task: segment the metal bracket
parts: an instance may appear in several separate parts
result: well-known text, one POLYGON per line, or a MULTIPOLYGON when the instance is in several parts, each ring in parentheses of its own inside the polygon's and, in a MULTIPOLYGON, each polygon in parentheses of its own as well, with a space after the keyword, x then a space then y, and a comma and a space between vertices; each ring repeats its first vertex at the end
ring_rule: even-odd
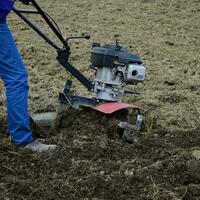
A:
POLYGON ((72 82, 71 80, 67 80, 65 86, 64 91, 61 93, 59 93, 59 100, 61 104, 67 104, 74 108, 78 108, 79 106, 92 107, 96 106, 98 102, 97 103, 97 99, 93 98, 83 97, 82 96, 70 95, 70 91, 72 86, 72 82))
POLYGON ((123 130, 122 131, 122 138, 126 141, 130 143, 133 143, 135 139, 136 139, 140 132, 141 127, 143 122, 143 117, 139 112, 136 117, 136 121, 135 125, 133 125, 129 123, 125 122, 120 122, 118 125, 119 131, 123 130))

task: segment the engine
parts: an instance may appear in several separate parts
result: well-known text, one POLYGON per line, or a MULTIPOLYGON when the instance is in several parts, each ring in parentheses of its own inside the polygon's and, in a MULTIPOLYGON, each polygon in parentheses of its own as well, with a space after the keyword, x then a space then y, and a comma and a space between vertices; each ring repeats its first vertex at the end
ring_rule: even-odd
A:
POLYGON ((122 96, 126 93, 134 93, 134 90, 127 90, 126 87, 127 84, 137 85, 139 82, 143 82, 145 77, 146 69, 142 64, 142 62, 139 56, 134 54, 130 54, 127 49, 118 45, 108 44, 102 46, 98 43, 94 43, 92 47, 91 54, 91 67, 96 70, 96 76, 94 82, 94 91, 96 94, 96 99, 108 101, 115 101, 120 102, 122 96))

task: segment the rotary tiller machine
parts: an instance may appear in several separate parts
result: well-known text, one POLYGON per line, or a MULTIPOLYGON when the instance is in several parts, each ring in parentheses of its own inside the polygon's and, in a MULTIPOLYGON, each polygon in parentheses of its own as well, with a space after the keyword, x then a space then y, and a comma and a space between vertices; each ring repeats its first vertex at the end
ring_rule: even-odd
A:
MULTIPOLYGON (((71 80, 67 80, 63 92, 59 93, 59 107, 56 116, 56 127, 59 128, 59 124, 63 113, 67 112, 70 107, 74 109, 80 109, 84 107, 103 113, 103 114, 113 116, 112 114, 118 112, 125 110, 134 110, 136 111, 131 123, 125 121, 121 119, 118 124, 118 128, 122 134, 122 137, 129 142, 133 142, 139 133, 143 122, 143 117, 142 115, 143 109, 136 105, 122 102, 122 96, 125 94, 138 94, 140 93, 136 88, 128 90, 127 85, 131 85, 135 86, 139 83, 144 81, 146 69, 142 64, 141 58, 137 55, 129 53, 127 49, 121 46, 116 41, 116 44, 108 44, 102 45, 98 43, 93 43, 91 49, 91 62, 90 69, 94 71, 94 79, 90 80, 86 77, 75 67, 70 62, 69 64, 70 49, 68 41, 74 39, 90 39, 90 35, 85 35, 78 37, 72 37, 64 38, 58 26, 55 22, 38 4, 35 0, 31 0, 31 4, 36 9, 32 10, 18 9, 14 8, 13 11, 36 32, 51 46, 57 51, 57 59, 59 63, 89 91, 95 94, 93 98, 84 97, 71 94, 72 82, 71 80), (51 39, 37 26, 27 17, 27 14, 36 14, 40 15, 55 34, 56 37, 60 40, 61 44, 60 46, 51 39)), ((39 124, 45 126, 41 121, 51 121, 52 117, 51 113, 35 114, 34 120, 39 124)))

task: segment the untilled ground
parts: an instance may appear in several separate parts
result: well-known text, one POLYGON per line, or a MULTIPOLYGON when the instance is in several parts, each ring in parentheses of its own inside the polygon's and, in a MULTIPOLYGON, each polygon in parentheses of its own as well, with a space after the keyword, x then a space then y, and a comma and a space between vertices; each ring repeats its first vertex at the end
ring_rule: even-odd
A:
MULTIPOLYGON (((175 200, 180 199, 195 200, 200 199, 200 81, 200 1, 173 0, 169 1, 159 0, 128 1, 110 0, 93 1, 89 0, 77 1, 54 0, 47 1, 41 0, 37 2, 58 22, 62 31, 65 35, 80 35, 84 33, 90 33, 93 38, 89 41, 71 41, 71 62, 79 68, 88 77, 93 78, 93 72, 88 70, 90 62, 90 47, 92 42, 113 42, 117 39, 120 43, 128 48, 131 52, 140 54, 148 71, 145 83, 139 86, 142 90, 142 94, 138 96, 127 96, 123 100, 144 106, 145 110, 146 128, 135 143, 131 144, 124 143, 117 135, 115 128, 111 125, 114 119, 108 119, 96 113, 86 111, 68 116, 69 122, 58 134, 52 135, 42 141, 57 143, 60 148, 54 155, 38 155, 19 149, 12 145, 6 133, 5 103, 3 83, 0 87, 0 123, 1 129, 0 152, 0 199, 76 199, 111 200, 136 199, 175 200)), ((9 23, 29 72, 30 88, 30 112, 52 111, 56 108, 58 92, 62 91, 66 80, 70 77, 56 61, 56 52, 26 26, 19 18, 12 14, 9 18, 9 23)), ((75 81, 73 89, 76 94, 87 95, 86 90, 75 81)), ((34 21, 41 25, 43 30, 48 30, 40 18, 34 17, 34 21)))

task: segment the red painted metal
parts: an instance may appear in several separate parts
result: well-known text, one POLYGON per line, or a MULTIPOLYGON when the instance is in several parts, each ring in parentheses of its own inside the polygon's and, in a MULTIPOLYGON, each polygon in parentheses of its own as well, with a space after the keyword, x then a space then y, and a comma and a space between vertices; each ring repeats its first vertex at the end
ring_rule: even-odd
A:
POLYGON ((129 108, 142 110, 144 109, 136 105, 124 103, 116 102, 108 102, 110 103, 105 103, 98 105, 94 107, 93 108, 93 109, 106 114, 111 114, 115 112, 123 109, 127 109, 129 108))

